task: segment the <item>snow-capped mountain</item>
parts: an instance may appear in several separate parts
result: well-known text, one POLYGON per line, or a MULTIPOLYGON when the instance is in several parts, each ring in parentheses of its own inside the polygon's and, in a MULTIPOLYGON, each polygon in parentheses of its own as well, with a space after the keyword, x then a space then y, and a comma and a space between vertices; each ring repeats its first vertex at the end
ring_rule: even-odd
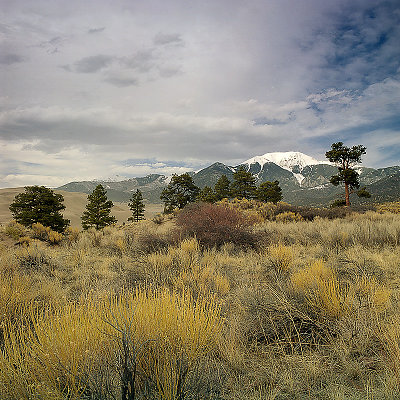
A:
POLYGON ((115 175, 113 176, 105 177, 101 177, 93 180, 93 182, 97 182, 101 184, 103 182, 119 182, 124 181, 129 179, 128 177, 119 175, 115 175))
POLYGON ((263 155, 254 157, 242 163, 243 165, 247 165, 249 170, 253 164, 259 164, 261 168, 259 173, 255 175, 259 175, 264 169, 265 164, 272 163, 279 166, 284 169, 291 172, 298 182, 301 185, 305 177, 302 173, 303 169, 310 166, 323 164, 332 165, 329 161, 320 161, 312 157, 300 152, 275 152, 271 153, 267 153, 263 155))
MULTIPOLYGON (((274 152, 251 158, 237 166, 230 166, 217 162, 199 171, 190 172, 196 185, 202 188, 206 186, 213 187, 219 178, 224 174, 232 183, 234 172, 242 165, 255 176, 257 185, 266 181, 278 181, 283 193, 283 199, 291 204, 304 205, 325 205, 336 199, 338 195, 342 195, 342 188, 333 186, 330 182, 330 177, 337 173, 337 167, 325 160, 321 161, 300 152, 274 152)), ((57 188, 63 190, 77 192, 90 193, 99 182, 107 189, 109 198, 114 201, 128 201, 136 188, 141 190, 146 201, 150 203, 161 203, 160 194, 170 181, 171 177, 155 174, 144 177, 132 178, 124 180, 116 179, 93 181, 72 182, 57 188)), ((398 200, 399 196, 400 167, 396 166, 377 169, 361 166, 356 169, 360 176, 361 185, 366 186, 373 196, 371 201, 391 201, 398 200)))
POLYGON ((287 170, 291 172, 296 165, 302 169, 307 166, 321 164, 332 164, 327 161, 320 161, 312 157, 300 152, 272 152, 260 156, 256 156, 242 163, 250 165, 255 163, 259 163, 263 167, 265 163, 274 163, 287 170))

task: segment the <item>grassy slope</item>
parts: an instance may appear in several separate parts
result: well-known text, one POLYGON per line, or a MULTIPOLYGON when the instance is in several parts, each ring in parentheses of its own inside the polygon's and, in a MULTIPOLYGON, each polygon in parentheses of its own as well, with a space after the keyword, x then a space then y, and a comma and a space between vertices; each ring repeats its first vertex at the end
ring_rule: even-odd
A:
MULTIPOLYGON (((72 226, 79 227, 81 222, 80 218, 84 210, 87 203, 87 195, 83 193, 60 191, 56 190, 55 192, 63 195, 66 208, 64 212, 64 217, 70 219, 72 226)), ((8 208, 16 195, 24 191, 24 188, 8 188, 4 189, 0 189, 0 224, 6 223, 13 218, 8 208)), ((127 221, 127 219, 131 214, 129 209, 126 203, 120 203, 114 202, 114 206, 111 213, 118 219, 118 223, 122 224, 122 223, 127 221)), ((147 204, 146 207, 146 212, 145 214, 146 218, 151 218, 156 214, 162 211, 162 205, 147 204)))

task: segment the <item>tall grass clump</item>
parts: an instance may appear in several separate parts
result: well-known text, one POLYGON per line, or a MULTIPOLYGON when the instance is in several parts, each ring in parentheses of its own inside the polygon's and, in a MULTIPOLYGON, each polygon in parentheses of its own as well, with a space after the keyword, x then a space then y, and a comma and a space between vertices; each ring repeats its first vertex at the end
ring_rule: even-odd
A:
POLYGON ((26 227, 19 223, 15 221, 11 221, 5 226, 4 230, 5 234, 15 240, 18 240, 20 237, 27 236, 28 231, 26 227))
POLYGON ((103 389, 100 398, 118 398, 121 389, 126 388, 126 374, 131 371, 135 387, 130 387, 131 392, 135 390, 139 399, 147 392, 161 399, 179 399, 190 390, 188 380, 198 362, 208 353, 216 350, 221 333, 222 325, 219 305, 210 299, 194 301, 189 294, 178 295, 165 290, 153 292, 141 290, 114 296, 90 297, 80 304, 70 303, 51 312, 35 313, 31 315, 32 325, 30 329, 20 329, 8 321, 4 335, 4 347, 0 357, 0 392, 4 399, 68 398, 73 399, 90 398, 103 389))
POLYGON ((322 260, 318 260, 307 266, 303 269, 292 274, 291 279, 294 290, 300 294, 304 295, 308 306, 322 316, 329 318, 339 318, 349 313, 351 305, 351 301, 348 297, 348 290, 341 286, 333 270, 327 266, 322 260))
POLYGON ((221 260, 216 257, 216 252, 212 250, 202 250, 198 241, 196 238, 188 238, 181 241, 178 246, 169 246, 166 251, 161 251, 148 255, 146 259, 145 269, 150 281, 154 284, 165 286, 181 290, 191 290, 192 294, 197 295, 207 295, 214 293, 221 295, 225 295, 228 293, 230 286, 229 280, 221 270, 220 266, 221 260))

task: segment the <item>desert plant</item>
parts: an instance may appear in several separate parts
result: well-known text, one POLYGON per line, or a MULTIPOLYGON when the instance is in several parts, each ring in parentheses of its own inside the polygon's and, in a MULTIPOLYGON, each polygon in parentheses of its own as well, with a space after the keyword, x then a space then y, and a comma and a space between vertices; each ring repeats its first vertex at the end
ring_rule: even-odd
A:
POLYGON ((275 218, 277 222, 287 222, 302 221, 303 219, 301 215, 293 212, 291 211, 287 211, 289 212, 283 212, 278 214, 275 218))
POLYGON ((20 237, 28 235, 27 234, 27 230, 25 226, 15 221, 10 221, 5 227, 5 231, 6 235, 14 239, 14 240, 18 240, 20 237))
POLYGON ((282 272, 289 272, 294 260, 294 255, 292 247, 282 245, 280 242, 279 244, 270 246, 267 251, 267 255, 272 265, 277 271, 282 272))
POLYGON ((232 208, 221 205, 207 204, 198 203, 187 207, 179 213, 176 222, 184 234, 189 235, 196 236, 200 243, 206 247, 221 246, 226 243, 230 242, 246 247, 255 245, 254 238, 247 229, 247 221, 240 212, 232 208))
POLYGON ((164 291, 152 293, 138 290, 132 293, 127 293, 102 299, 88 298, 84 304, 69 304, 50 313, 32 315, 32 329, 24 330, 16 328, 9 324, 5 333, 4 350, 0 355, 0 390, 9 398, 59 398, 63 396, 73 399, 91 396, 100 376, 112 399, 120 392, 127 400, 134 391, 135 380, 139 392, 151 391, 150 395, 167 400, 181 399, 187 390, 187 378, 202 357, 217 346, 221 331, 220 307, 210 299, 194 301, 188 294, 178 295, 164 291), (126 374, 128 365, 121 357, 134 357, 139 356, 129 364, 131 375, 128 383, 126 374), (106 371, 102 368, 105 361, 111 370, 106 371), (138 379, 134 379, 134 368, 137 368, 138 379), (132 353, 140 348, 141 353, 132 353))
POLYGON ((325 265, 321 259, 310 264, 305 268, 294 273, 291 278, 294 289, 305 296, 307 304, 320 315, 329 318, 338 318, 346 314, 350 311, 351 303, 347 290, 341 287, 337 278, 332 269, 325 265))

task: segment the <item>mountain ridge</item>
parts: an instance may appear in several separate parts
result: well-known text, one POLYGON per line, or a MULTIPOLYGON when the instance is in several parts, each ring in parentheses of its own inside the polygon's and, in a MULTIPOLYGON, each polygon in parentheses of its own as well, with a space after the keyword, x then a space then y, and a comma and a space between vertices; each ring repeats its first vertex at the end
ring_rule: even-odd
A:
MULTIPOLYGON (((200 187, 208 186, 213 187, 221 175, 226 175, 231 182, 234 173, 241 165, 255 175, 257 184, 267 181, 279 180, 283 195, 283 200, 296 205, 302 205, 325 206, 343 195, 343 189, 330 184, 330 177, 337 172, 337 167, 327 161, 320 161, 301 152, 275 152, 253 157, 234 167, 218 162, 196 172, 190 172, 196 185, 200 187)), ((102 184, 107 190, 109 198, 114 201, 127 202, 135 189, 140 189, 146 202, 156 204, 161 203, 160 194, 170 181, 171 176, 156 174, 151 174, 144 177, 139 177, 118 181, 99 180, 71 182, 56 188, 60 190, 75 192, 91 193, 97 184, 102 184)), ((400 199, 400 185, 396 185, 400 178, 400 166, 393 166, 377 169, 361 166, 355 166, 360 175, 360 183, 372 192, 372 201, 380 202, 400 199)), ((362 202, 358 198, 354 198, 352 202, 357 203, 362 202)))

